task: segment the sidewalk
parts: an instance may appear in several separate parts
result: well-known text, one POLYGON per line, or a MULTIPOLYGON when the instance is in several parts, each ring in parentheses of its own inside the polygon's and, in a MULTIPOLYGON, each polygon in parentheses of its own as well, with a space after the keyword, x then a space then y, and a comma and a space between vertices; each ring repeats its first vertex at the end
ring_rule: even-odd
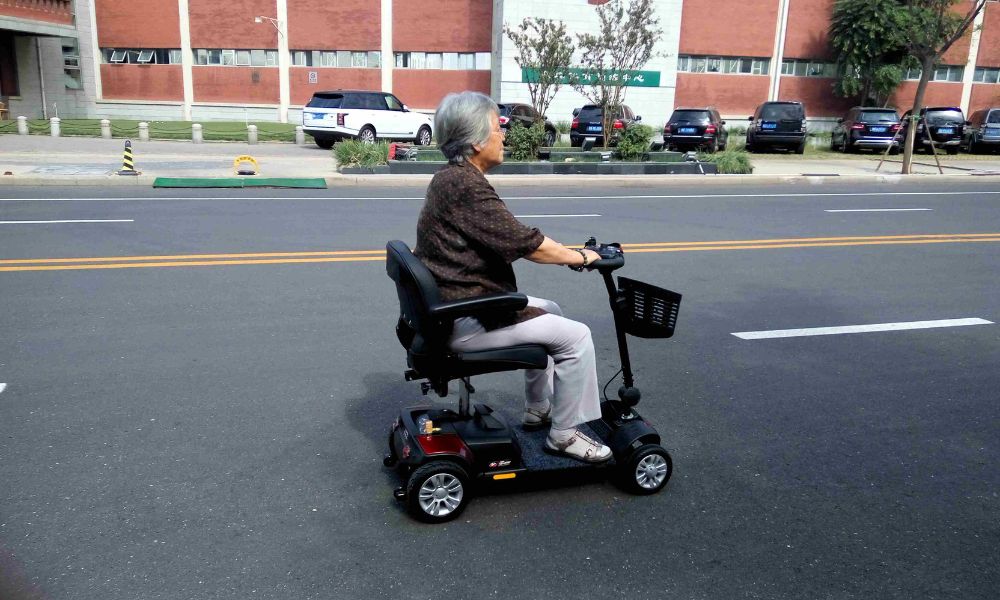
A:
MULTIPOLYGON (((431 176, 348 176, 337 173, 332 152, 310 144, 302 146, 286 143, 207 142, 199 144, 183 141, 133 141, 133 159, 139 178, 115 175, 122 165, 124 140, 77 137, 54 138, 43 136, 0 135, 0 185, 151 185, 155 177, 230 177, 234 175, 233 161, 237 156, 251 155, 259 162, 259 176, 269 178, 325 178, 328 184, 400 184, 426 182, 431 176)), ((840 159, 820 157, 804 158, 793 155, 752 155, 754 174, 749 176, 666 175, 662 176, 495 176, 496 180, 523 183, 567 183, 567 179, 619 183, 687 182, 758 181, 805 177, 856 177, 860 179, 892 180, 899 177, 900 157, 891 157, 877 173, 878 155, 840 159)), ((990 174, 1000 176, 1000 156, 942 157, 945 175, 961 176, 990 174)), ((921 174, 938 174, 933 157, 918 155, 914 171, 921 174)))

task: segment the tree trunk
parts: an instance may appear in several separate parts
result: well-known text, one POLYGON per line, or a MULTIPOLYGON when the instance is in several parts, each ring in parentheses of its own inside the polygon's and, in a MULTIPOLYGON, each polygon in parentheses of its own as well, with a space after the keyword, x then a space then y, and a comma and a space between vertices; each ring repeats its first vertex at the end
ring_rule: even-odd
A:
POLYGON ((911 174, 911 167, 917 128, 919 121, 919 114, 922 107, 927 86, 931 76, 936 57, 934 56, 924 56, 921 61, 922 65, 921 77, 919 81, 910 117, 911 121, 908 126, 907 132, 907 136, 904 143, 904 149, 901 174, 911 174))

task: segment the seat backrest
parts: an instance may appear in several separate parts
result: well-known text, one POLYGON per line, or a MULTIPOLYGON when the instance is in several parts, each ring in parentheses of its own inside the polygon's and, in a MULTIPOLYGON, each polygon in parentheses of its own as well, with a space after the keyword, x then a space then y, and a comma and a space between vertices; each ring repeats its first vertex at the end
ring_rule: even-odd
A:
POLYGON ((412 330, 413 336, 411 343, 407 344, 401 335, 400 340, 412 353, 425 355, 446 351, 446 343, 451 333, 451 323, 444 323, 430 315, 429 308, 441 302, 440 293, 436 282, 432 274, 422 262, 413 254, 404 242, 397 240, 388 242, 386 249, 386 272, 395 283, 400 306, 401 320, 412 330))

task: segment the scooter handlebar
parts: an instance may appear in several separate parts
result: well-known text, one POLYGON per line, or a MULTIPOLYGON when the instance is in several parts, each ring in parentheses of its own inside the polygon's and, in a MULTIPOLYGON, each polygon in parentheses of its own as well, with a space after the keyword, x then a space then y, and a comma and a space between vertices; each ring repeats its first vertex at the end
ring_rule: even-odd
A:
POLYGON ((625 261, 623 251, 619 243, 602 244, 598 244, 595 238, 591 237, 584 246, 585 249, 593 251, 600 255, 601 259, 588 264, 586 268, 590 270, 596 269, 602 272, 608 272, 616 270, 624 266, 625 261))

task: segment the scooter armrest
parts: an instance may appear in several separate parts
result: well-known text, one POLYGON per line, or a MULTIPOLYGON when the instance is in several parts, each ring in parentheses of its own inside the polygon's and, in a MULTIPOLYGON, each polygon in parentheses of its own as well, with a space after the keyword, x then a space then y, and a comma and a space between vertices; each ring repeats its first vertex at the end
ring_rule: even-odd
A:
POLYGON ((431 315, 438 318, 454 320, 460 317, 487 315, 514 311, 526 308, 528 301, 526 295, 521 293, 497 293, 446 302, 430 307, 429 311, 431 315))

